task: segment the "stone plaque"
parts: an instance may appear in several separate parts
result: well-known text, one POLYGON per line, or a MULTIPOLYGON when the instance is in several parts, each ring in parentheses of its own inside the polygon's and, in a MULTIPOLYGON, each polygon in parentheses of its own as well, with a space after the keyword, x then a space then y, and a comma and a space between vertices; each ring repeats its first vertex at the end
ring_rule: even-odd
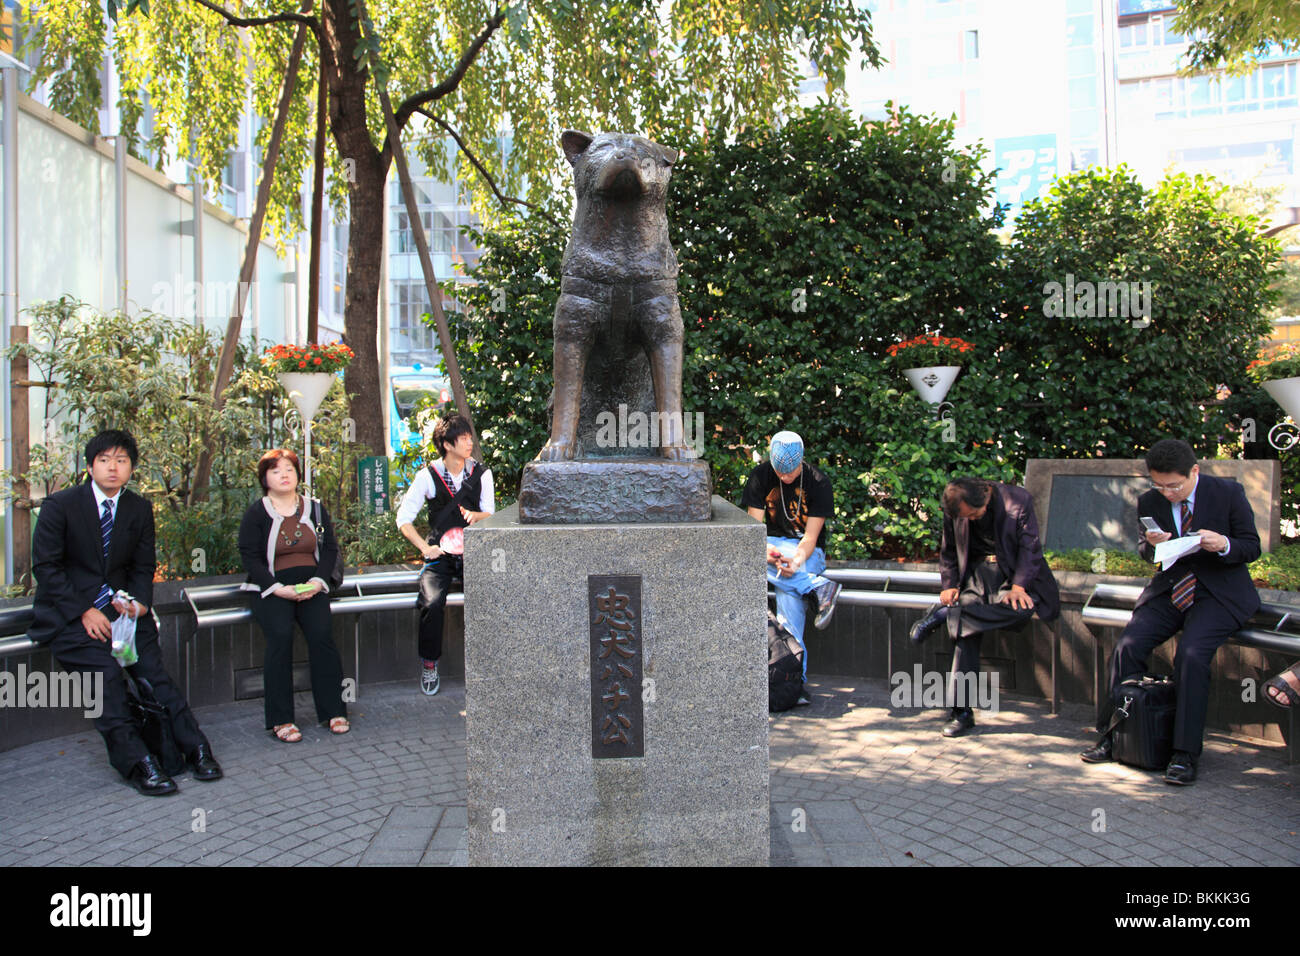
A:
POLYGON ((592 735, 592 758, 644 757, 644 728, 642 694, 643 656, 641 590, 641 575, 588 575, 592 735))

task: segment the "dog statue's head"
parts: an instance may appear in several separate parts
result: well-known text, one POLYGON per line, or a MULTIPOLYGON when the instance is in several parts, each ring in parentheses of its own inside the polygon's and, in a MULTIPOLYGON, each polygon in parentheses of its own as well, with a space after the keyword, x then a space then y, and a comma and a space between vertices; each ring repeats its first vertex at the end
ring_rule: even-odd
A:
POLYGON ((600 133, 595 135, 573 130, 565 130, 560 140, 566 157, 574 169, 576 191, 580 201, 588 195, 599 195, 608 199, 633 199, 644 196, 664 200, 673 165, 679 156, 678 151, 638 136, 621 133, 600 133))

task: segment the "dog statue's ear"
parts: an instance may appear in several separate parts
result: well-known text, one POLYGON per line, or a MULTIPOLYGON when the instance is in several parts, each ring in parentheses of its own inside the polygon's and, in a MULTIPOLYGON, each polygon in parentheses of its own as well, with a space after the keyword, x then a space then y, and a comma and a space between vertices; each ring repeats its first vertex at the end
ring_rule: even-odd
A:
POLYGON ((679 151, 670 147, 659 145, 659 150, 664 161, 670 166, 676 163, 681 154, 679 151))
POLYGON ((565 130, 561 137, 561 144, 567 159, 571 165, 575 165, 578 159, 590 145, 594 138, 592 134, 574 130, 565 130))

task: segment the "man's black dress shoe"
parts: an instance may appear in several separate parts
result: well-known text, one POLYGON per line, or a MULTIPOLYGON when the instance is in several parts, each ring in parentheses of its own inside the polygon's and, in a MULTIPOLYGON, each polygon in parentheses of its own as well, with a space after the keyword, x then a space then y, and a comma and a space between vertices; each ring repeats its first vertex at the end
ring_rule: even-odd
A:
POLYGON ((968 708, 954 709, 951 715, 951 719, 943 726, 942 735, 949 738, 963 735, 967 731, 975 726, 972 709, 968 708))
POLYGON ((913 625, 909 632, 910 639, 914 644, 919 644, 926 640, 940 624, 947 620, 948 606, 937 604, 930 608, 925 617, 913 625))
POLYGON ((127 778, 141 794, 152 796, 162 796, 178 793, 178 788, 174 781, 162 769, 157 759, 150 753, 132 767, 127 778))
POLYGON ((222 769, 213 756, 209 745, 203 744, 198 746, 188 759, 191 766, 194 779, 201 781, 214 781, 223 777, 222 769))
POLYGON ((1197 762, 1195 757, 1188 752, 1174 751, 1163 778, 1166 783, 1185 786, 1195 783, 1197 773, 1197 762))
POLYGON ((1113 761, 1113 744, 1111 736, 1104 736, 1091 748, 1079 754, 1082 761, 1089 763, 1098 763, 1113 761))

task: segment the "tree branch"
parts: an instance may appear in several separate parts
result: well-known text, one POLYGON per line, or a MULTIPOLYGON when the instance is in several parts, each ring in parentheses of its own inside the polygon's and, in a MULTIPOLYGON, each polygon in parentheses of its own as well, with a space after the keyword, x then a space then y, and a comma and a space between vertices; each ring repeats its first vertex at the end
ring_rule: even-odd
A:
POLYGON ((320 23, 315 17, 296 13, 283 13, 266 17, 248 18, 238 17, 211 0, 192 0, 196 3, 223 17, 230 25, 242 27, 258 26, 275 23, 288 22, 299 23, 311 29, 319 42, 321 37, 320 23))
POLYGON ((479 173, 486 181, 499 201, 504 206, 515 203, 536 211, 554 225, 561 225, 558 221, 537 204, 519 198, 504 195, 498 187, 493 178, 457 132, 447 123, 423 108, 417 108, 417 112, 438 124, 454 139, 460 149, 479 173))
POLYGON ((484 28, 467 48, 450 76, 435 87, 409 97, 397 107, 394 113, 399 131, 405 127, 411 116, 419 107, 448 95, 456 89, 483 47, 506 18, 506 10, 501 10, 487 22, 484 28))

